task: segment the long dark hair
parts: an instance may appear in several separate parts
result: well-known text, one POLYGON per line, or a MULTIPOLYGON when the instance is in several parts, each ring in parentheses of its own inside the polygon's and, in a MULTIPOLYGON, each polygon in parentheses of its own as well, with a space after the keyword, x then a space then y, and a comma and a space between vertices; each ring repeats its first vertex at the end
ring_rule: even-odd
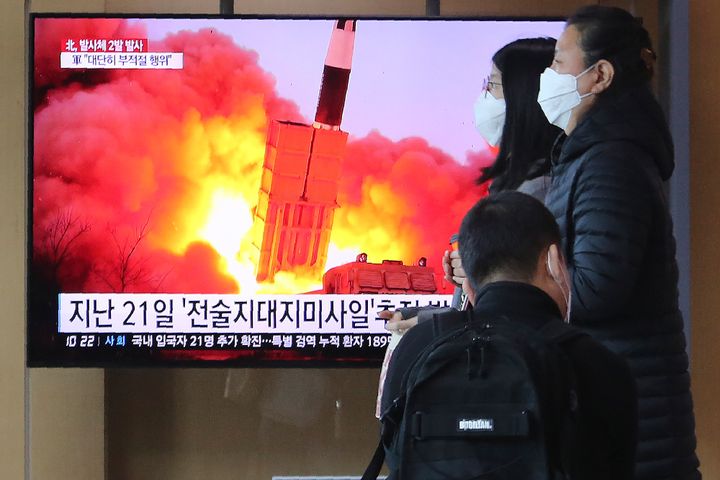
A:
POLYGON ((567 26, 573 26, 578 30, 580 37, 580 46, 584 54, 584 63, 587 68, 603 58, 613 65, 615 71, 613 81, 608 89, 602 93, 599 97, 613 97, 630 88, 648 84, 653 75, 653 67, 655 56, 649 34, 640 21, 622 8, 591 5, 579 9, 568 19, 567 26))
POLYGON ((553 143, 560 132, 558 128, 550 124, 537 102, 540 74, 552 63, 556 40, 551 38, 529 38, 517 40, 506 45, 496 52, 492 59, 501 75, 506 107, 506 118, 497 158, 492 165, 481 170, 477 183, 481 184, 488 180, 493 180, 492 188, 493 192, 518 188, 524 181, 547 173, 550 167, 549 162, 541 160, 548 158, 553 143))

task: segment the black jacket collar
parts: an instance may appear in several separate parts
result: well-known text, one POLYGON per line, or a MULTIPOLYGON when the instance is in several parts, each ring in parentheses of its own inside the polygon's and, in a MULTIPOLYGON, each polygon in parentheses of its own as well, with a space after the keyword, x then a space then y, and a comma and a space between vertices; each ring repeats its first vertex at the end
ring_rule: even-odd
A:
POLYGON ((556 142, 552 150, 551 159, 553 165, 568 163, 577 159, 590 148, 597 144, 615 141, 631 143, 645 151, 653 158, 663 180, 669 178, 674 168, 674 150, 671 136, 662 110, 648 86, 641 86, 630 89, 620 96, 612 98, 604 98, 595 105, 569 136, 562 134, 556 142))
POLYGON ((507 281, 489 283, 481 288, 477 293, 473 310, 475 318, 492 317, 506 317, 514 321, 518 321, 535 328, 539 328, 549 321, 562 321, 562 315, 556 303, 542 290, 532 285, 524 283, 507 281))

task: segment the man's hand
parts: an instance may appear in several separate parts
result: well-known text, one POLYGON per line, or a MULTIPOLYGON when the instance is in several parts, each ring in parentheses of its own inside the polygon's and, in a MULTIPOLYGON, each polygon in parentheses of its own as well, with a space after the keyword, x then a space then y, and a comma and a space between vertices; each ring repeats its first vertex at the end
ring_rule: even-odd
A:
POLYGON ((384 327, 389 331, 402 334, 411 328, 417 325, 419 317, 415 316, 403 320, 401 312, 386 310, 384 310, 378 313, 378 317, 388 320, 384 327))
POLYGON ((466 274, 462 266, 459 251, 455 250, 450 251, 446 250, 443 256, 442 264, 445 276, 444 278, 458 287, 461 287, 463 282, 466 278, 466 274))

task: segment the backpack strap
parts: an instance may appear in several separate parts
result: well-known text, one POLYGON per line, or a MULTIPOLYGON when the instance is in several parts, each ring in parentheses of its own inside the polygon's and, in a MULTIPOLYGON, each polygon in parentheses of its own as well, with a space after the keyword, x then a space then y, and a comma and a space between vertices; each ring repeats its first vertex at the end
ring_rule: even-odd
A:
POLYGON ((379 474, 382 468, 385 458, 385 450, 382 439, 378 443, 376 450, 361 479, 362 480, 377 480, 379 474))
POLYGON ((453 310, 432 315, 433 333, 434 338, 438 338, 443 336, 450 332, 466 325, 473 320, 472 310, 453 310))
POLYGON ((381 470, 387 454, 385 446, 390 444, 393 437, 399 427, 399 425, 402 420, 402 416, 405 404, 405 396, 403 392, 380 416, 381 428, 381 433, 377 448, 364 473, 360 480, 376 480, 381 470))
POLYGON ((410 433, 413 438, 418 440, 436 437, 451 438, 486 437, 522 438, 529 436, 531 429, 531 421, 527 410, 516 409, 518 410, 503 413, 493 412, 481 412, 475 411, 465 417, 457 412, 447 413, 430 413, 416 412, 410 422, 410 433))
POLYGON ((381 470, 387 455, 386 446, 390 444, 393 437, 399 428, 402 417, 405 404, 405 395, 403 392, 381 415, 380 419, 381 425, 381 429, 380 438, 374 454, 360 480, 376 480, 381 470))
POLYGON ((580 337, 589 335, 588 334, 564 322, 558 321, 549 321, 539 329, 540 334, 542 335, 551 343, 559 345, 580 337))
POLYGON ((565 376, 562 380, 564 388, 556 384, 556 391, 567 391, 569 396, 565 398, 555 398, 553 403, 558 402, 562 410, 570 412, 555 419, 559 422, 559 429, 555 431, 556 439, 555 462, 565 476, 560 478, 569 478, 572 462, 572 450, 575 443, 576 425, 576 417, 578 405, 577 392, 577 379, 569 358, 562 345, 571 341, 588 335, 588 334, 564 322, 558 321, 552 321, 545 324, 539 331, 547 340, 551 344, 558 346, 560 351, 560 364, 556 366, 561 369, 565 376))

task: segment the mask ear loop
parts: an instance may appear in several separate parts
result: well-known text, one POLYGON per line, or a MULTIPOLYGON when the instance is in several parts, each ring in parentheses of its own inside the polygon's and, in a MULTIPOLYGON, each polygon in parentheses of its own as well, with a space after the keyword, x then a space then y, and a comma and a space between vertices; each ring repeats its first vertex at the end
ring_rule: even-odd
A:
POLYGON ((558 275, 555 274, 551 265, 550 258, 550 251, 548 248, 547 258, 546 263, 550 274, 558 286, 566 304, 566 315, 564 319, 566 323, 570 323, 571 292, 571 287, 568 280, 566 273, 564 276, 565 284, 568 291, 567 295, 564 288, 562 288, 561 283, 558 279, 558 275))
MULTIPOLYGON (((598 63, 596 62, 587 68, 582 72, 576 76, 575 75, 576 86, 577 88, 577 80, 588 72, 590 71, 598 65, 598 63)), ((584 94, 579 94, 579 91, 578 93, 579 97, 581 100, 592 95, 594 94, 592 92, 588 92, 584 94)))
POLYGON ((597 62, 586 68, 586 69, 576 76, 575 77, 576 80, 583 76, 588 72, 598 65, 598 62, 597 62))
POLYGON ((567 297, 567 308, 566 313, 565 322, 569 324, 571 320, 572 293, 572 286, 570 281, 569 272, 566 267, 563 275, 565 280, 565 284, 568 290, 567 297))

